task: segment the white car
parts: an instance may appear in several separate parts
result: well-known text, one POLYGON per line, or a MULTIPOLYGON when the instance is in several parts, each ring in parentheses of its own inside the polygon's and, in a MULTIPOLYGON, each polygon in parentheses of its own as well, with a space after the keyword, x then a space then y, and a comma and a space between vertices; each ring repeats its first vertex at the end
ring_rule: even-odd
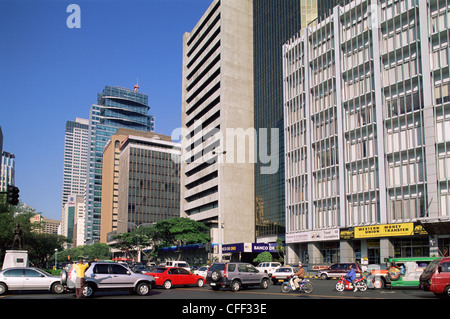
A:
POLYGON ((257 265, 259 266, 255 267, 261 272, 264 272, 268 274, 269 276, 270 277, 276 270, 282 266, 281 263, 277 262, 263 262, 257 265))
POLYGON ((207 272, 209 267, 207 266, 201 266, 200 268, 194 271, 194 274, 201 276, 205 278, 206 278, 207 272))
POLYGON ((292 276, 298 271, 298 267, 284 266, 279 268, 272 274, 272 283, 274 284, 281 283, 287 279, 287 278, 292 276))
POLYGON ((54 276, 40 269, 32 267, 16 267, 14 268, 7 268, 0 272, 0 295, 6 294, 9 291, 32 290, 46 290, 56 294, 60 294, 64 292, 64 286, 61 284, 59 276, 54 276))

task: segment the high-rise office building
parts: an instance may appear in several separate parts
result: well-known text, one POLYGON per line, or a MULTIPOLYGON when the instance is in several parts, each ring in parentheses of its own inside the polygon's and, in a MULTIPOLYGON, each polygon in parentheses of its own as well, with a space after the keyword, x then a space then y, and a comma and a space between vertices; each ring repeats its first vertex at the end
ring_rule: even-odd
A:
POLYGON ((61 231, 61 235, 68 236, 74 224, 74 215, 69 218, 65 205, 67 202, 70 195, 74 196, 79 195, 84 196, 86 189, 86 178, 88 158, 89 124, 88 119, 76 118, 75 121, 67 121, 65 130, 64 149, 63 181, 62 196, 61 231))
POLYGON ((142 225, 151 225, 163 220, 180 217, 180 145, 171 141, 171 137, 154 133, 153 136, 131 135, 124 141, 120 147, 119 172, 118 211, 118 232, 129 232, 142 225))
POLYGON ((10 185, 14 186, 15 184, 15 155, 11 153, 4 151, 1 154, 1 160, 0 183, 0 192, 6 192, 7 190, 8 185, 10 185))
POLYGON ((449 248, 449 185, 447 140, 450 134, 447 124, 447 115, 450 111, 448 36, 450 25, 446 24, 450 6, 437 0, 425 1, 414 0, 392 1, 361 0, 334 7, 332 13, 322 22, 306 28, 290 39, 283 48, 284 74, 284 100, 286 180, 286 241, 288 245, 288 262, 300 260, 316 263, 346 261, 365 258, 371 263, 381 263, 385 257, 434 256, 449 248))
POLYGON ((112 135, 106 146, 103 156, 101 221, 101 231, 100 242, 107 243, 109 233, 125 232, 133 230, 140 225, 154 223, 161 220, 180 216, 179 203, 180 146, 172 142, 170 137, 152 132, 144 132, 122 128, 119 128, 116 133, 112 135))
POLYGON ((254 242, 254 164, 249 158, 254 150, 245 141, 246 137, 252 139, 253 131, 253 8, 251 0, 230 0, 224 1, 214 0, 210 6, 190 33, 186 33, 183 38, 183 64, 182 119, 181 206, 182 216, 206 223, 211 227, 212 241, 220 246, 224 243, 245 242, 254 242), (243 139, 236 141, 237 136, 243 139))
POLYGON ((105 86, 102 92, 98 94, 97 103, 91 106, 89 118, 89 144, 88 165, 86 195, 86 209, 85 213, 86 221, 86 242, 91 243, 99 241, 100 237, 101 209, 102 183, 102 165, 103 151, 106 144, 112 135, 121 127, 142 131, 150 132, 154 130, 154 117, 147 114, 150 108, 148 105, 148 96, 138 92, 139 87, 136 83, 133 90, 120 87, 105 86))
MULTIPOLYGON (((262 169, 269 164, 259 160, 255 163, 255 203, 256 225, 256 240, 260 242, 275 242, 277 237, 284 238, 285 230, 285 185, 283 99, 283 64, 281 47, 284 43, 301 29, 305 28, 309 24, 319 22, 339 0, 328 1, 314 0, 253 0, 254 52, 254 121, 255 129, 259 133, 261 129, 269 129, 266 141, 260 141, 272 145, 279 145, 272 156, 277 158, 277 170, 270 173, 262 173, 262 169)), ((261 134, 257 136, 262 139, 261 134)))

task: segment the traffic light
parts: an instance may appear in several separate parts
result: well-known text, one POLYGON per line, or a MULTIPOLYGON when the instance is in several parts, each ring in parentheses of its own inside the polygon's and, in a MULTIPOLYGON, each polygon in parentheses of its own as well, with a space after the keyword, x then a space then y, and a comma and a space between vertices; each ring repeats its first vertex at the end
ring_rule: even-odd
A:
POLYGON ((14 186, 8 185, 7 190, 7 203, 13 205, 18 205, 19 201, 19 188, 18 188, 14 186))

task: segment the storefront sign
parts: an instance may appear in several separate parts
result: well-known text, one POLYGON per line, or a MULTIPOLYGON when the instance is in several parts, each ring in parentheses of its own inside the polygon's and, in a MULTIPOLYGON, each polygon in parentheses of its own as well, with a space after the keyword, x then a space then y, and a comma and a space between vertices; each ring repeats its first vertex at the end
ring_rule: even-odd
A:
POLYGON ((276 249, 275 249, 278 244, 274 243, 253 243, 252 246, 252 252, 258 252, 256 253, 268 251, 269 252, 276 252, 276 249))
POLYGON ((311 242, 317 241, 340 240, 340 233, 339 229, 332 229, 330 230, 323 230, 303 232, 293 233, 286 234, 286 243, 292 243, 311 242))
POLYGON ((360 227, 355 227, 354 232, 354 238, 367 238, 382 237, 405 236, 410 236, 414 235, 414 223, 403 223, 401 224, 392 224, 376 225, 360 227))

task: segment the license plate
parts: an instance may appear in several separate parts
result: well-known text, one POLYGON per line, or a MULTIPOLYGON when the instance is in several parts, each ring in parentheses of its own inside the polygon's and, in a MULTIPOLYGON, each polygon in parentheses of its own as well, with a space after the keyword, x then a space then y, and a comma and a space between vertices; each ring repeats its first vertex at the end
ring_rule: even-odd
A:
POLYGON ((217 284, 215 283, 210 283, 210 286, 215 286, 217 284))
POLYGON ((284 282, 284 279, 278 279, 278 282, 284 282))

